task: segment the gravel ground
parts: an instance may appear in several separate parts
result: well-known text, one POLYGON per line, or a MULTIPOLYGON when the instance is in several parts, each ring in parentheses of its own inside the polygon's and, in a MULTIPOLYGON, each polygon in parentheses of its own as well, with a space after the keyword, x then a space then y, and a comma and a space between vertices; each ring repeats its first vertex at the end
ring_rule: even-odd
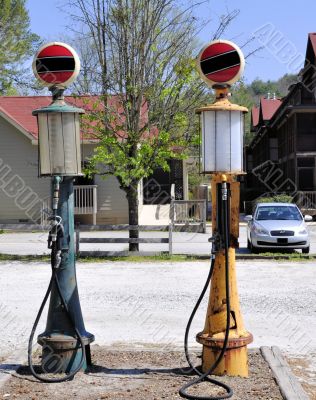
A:
MULTIPOLYGON (((0 397, 6 396, 10 399, 24 400, 28 399, 37 400, 45 399, 56 400, 72 399, 81 400, 96 400, 103 399, 114 400, 127 399, 156 400, 165 399, 172 400, 181 399, 177 392, 181 386, 193 378, 186 367, 186 363, 183 359, 183 352, 167 351, 162 352, 156 351, 112 351, 107 348, 96 346, 92 346, 92 353, 94 366, 90 368, 87 374, 79 373, 73 381, 59 384, 44 384, 34 381, 27 367, 22 367, 18 375, 12 378, 0 392, 0 397)), ((234 391, 234 400, 282 400, 281 395, 269 368, 261 356, 260 351, 252 351, 249 356, 250 362, 250 375, 249 379, 234 377, 224 377, 219 379, 232 387, 234 391)), ((190 393, 197 395, 216 395, 224 392, 204 383, 198 387, 190 389, 190 393)))
MULTIPOLYGON (((103 262, 105 263, 78 263, 77 269, 81 304, 87 329, 95 335, 97 344, 122 348, 145 349, 155 343, 170 346, 175 350, 181 349, 186 322, 205 281, 209 266, 209 262, 196 262, 174 263, 166 262, 150 263, 103 262)), ((237 270, 240 298, 246 328, 254 335, 253 347, 278 345, 284 354, 291 359, 303 359, 307 364, 309 369, 303 368, 300 374, 303 383, 310 386, 310 392, 316 393, 316 290, 315 286, 316 266, 314 262, 237 262, 237 270)), ((46 263, 0 262, 0 317, 3 322, 0 325, 0 356, 7 356, 17 347, 26 349, 28 336, 48 283, 51 269, 46 263)), ((203 328, 207 303, 206 298, 193 324, 190 345, 194 348, 199 348, 193 336, 203 328)), ((39 327, 38 334, 45 329, 46 309, 39 327)))

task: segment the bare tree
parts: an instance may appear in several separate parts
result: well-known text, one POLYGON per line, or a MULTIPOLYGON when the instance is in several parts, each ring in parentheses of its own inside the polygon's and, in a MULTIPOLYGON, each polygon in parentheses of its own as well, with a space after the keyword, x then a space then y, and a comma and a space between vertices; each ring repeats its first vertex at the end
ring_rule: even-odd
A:
MULTIPOLYGON (((81 58, 84 53, 88 62, 80 85, 77 89, 80 93, 94 90, 101 95, 102 104, 96 104, 87 117, 90 135, 93 125, 93 133, 100 141, 91 160, 91 172, 115 175, 127 196, 129 211, 129 225, 138 225, 138 186, 141 179, 150 176, 158 165, 168 171, 168 160, 172 158, 181 158, 197 133, 194 127, 194 109, 205 95, 206 88, 197 75, 194 60, 198 43, 197 38, 198 29, 194 9, 202 2, 193 2, 186 8, 180 7, 176 0, 70 0, 69 4, 72 17, 84 27, 85 32, 81 58), (180 147, 182 152, 174 151, 180 147), (93 49, 94 57, 89 52, 93 49), (93 80, 93 86, 89 85, 93 80)), ((222 18, 214 34, 214 38, 223 33, 238 13, 234 11, 222 18)), ((130 238, 138 238, 138 230, 131 230, 130 238)), ((129 250, 138 250, 138 243, 132 243, 129 250)))

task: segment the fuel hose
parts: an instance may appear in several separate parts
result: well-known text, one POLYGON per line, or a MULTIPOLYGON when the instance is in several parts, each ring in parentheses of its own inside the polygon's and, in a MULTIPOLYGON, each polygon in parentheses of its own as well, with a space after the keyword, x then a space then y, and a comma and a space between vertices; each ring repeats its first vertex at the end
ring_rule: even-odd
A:
MULTIPOLYGON (((58 251, 57 247, 58 239, 52 242, 51 260, 52 274, 48 287, 33 325, 29 339, 28 348, 28 364, 31 372, 34 377, 39 380, 46 383, 59 383, 70 380, 81 370, 85 361, 86 357, 84 340, 76 326, 76 325, 70 312, 66 301, 61 290, 57 272, 60 264, 60 260, 57 253, 58 251), (62 377, 58 378, 49 378, 37 373, 35 370, 32 357, 33 343, 34 336, 40 319, 44 308, 46 304, 50 294, 52 290, 53 282, 55 282, 60 299, 63 307, 65 311, 70 323, 74 330, 82 350, 81 355, 81 360, 78 366, 75 370, 68 374, 62 377)), ((58 236, 58 230, 57 233, 58 236)))
POLYGON ((198 376, 198 378, 194 379, 180 388, 179 393, 181 397, 190 400, 218 400, 227 399, 233 396, 233 390, 226 384, 216 379, 209 377, 222 360, 227 349, 230 326, 230 314, 231 310, 230 301, 229 272, 229 258, 228 254, 229 248, 229 225, 228 216, 229 212, 228 209, 229 207, 227 197, 222 196, 222 206, 224 230, 223 238, 225 254, 225 279, 226 301, 226 311, 227 315, 226 322, 225 336, 222 349, 218 357, 211 367, 204 373, 203 373, 194 366, 189 353, 188 346, 188 341, 191 325, 196 313, 199 308, 211 281, 214 269, 215 261, 215 257, 213 253, 209 273, 202 291, 192 312, 188 321, 185 332, 184 344, 185 356, 190 367, 198 376), (199 396, 187 393, 188 389, 203 382, 208 382, 225 390, 227 392, 223 395, 209 396, 199 396))

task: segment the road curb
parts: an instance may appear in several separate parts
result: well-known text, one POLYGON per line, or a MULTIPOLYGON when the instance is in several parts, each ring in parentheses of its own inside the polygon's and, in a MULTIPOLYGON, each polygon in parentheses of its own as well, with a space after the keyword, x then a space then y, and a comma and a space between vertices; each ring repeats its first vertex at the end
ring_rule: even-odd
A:
POLYGON ((11 377, 13 373, 17 372, 17 370, 22 366, 20 365, 26 364, 27 360, 26 351, 25 349, 18 349, 9 356, 4 362, 0 364, 0 389, 4 386, 11 377))
POLYGON ((259 348, 263 357, 268 364, 273 373, 282 395, 285 400, 309 400, 309 397, 303 389, 295 375, 292 372, 290 367, 283 357, 279 348, 276 346, 270 347, 264 346, 259 348))

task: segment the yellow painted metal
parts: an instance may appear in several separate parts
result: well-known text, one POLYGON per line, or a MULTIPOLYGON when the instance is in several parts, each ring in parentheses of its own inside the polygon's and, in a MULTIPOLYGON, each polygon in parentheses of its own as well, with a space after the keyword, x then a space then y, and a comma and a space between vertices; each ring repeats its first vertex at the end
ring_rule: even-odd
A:
MULTIPOLYGON (((246 378, 249 376, 248 367, 248 354, 247 347, 246 346, 231 350, 225 353, 224 357, 217 368, 214 374, 219 375, 238 376, 246 378)), ((220 352, 212 349, 212 348, 205 346, 203 348, 203 370, 206 371, 212 366, 219 356, 220 352)))
MULTIPOLYGON (((220 174, 216 174, 212 176, 212 221, 213 231, 215 231, 217 215, 216 211, 217 193, 217 184, 226 181, 230 184, 231 193, 230 228, 229 266, 229 280, 231 312, 231 321, 228 346, 225 356, 213 374, 220 375, 240 376, 244 377, 248 376, 248 367, 247 346, 252 340, 252 336, 245 328, 240 308, 236 276, 235 249, 238 245, 239 227, 239 182, 236 181, 236 176, 228 174, 224 176, 220 174)), ((203 371, 207 371, 217 358, 224 341, 226 324, 224 321, 224 313, 226 317, 226 298, 225 275, 225 250, 220 250, 216 255, 208 307, 204 329, 197 336, 197 341, 203 345, 203 354, 202 367, 203 371)))
POLYGON ((221 89, 216 89, 216 100, 214 103, 198 108, 195 112, 199 114, 200 113, 206 111, 240 111, 246 113, 249 111, 246 107, 231 103, 228 98, 228 88, 223 88, 221 89))

